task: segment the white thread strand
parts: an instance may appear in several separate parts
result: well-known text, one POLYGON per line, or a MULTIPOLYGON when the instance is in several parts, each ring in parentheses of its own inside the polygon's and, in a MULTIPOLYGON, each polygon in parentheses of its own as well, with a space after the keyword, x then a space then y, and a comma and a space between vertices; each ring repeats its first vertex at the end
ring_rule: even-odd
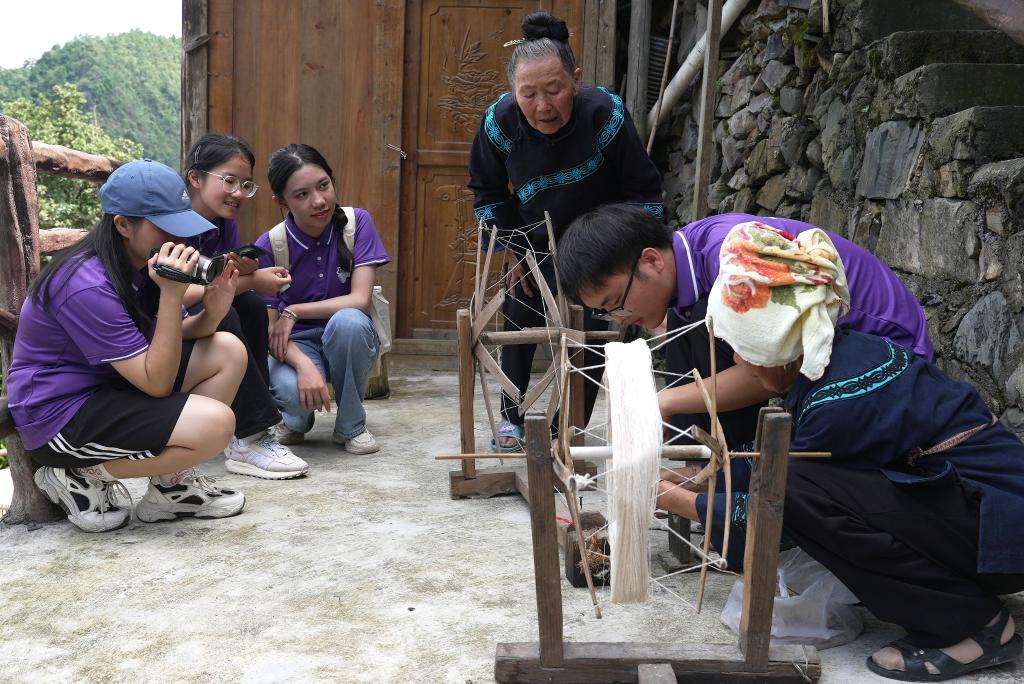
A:
POLYGON ((661 447, 661 421, 656 390, 651 369, 651 352, 644 340, 635 340, 628 344, 613 342, 606 345, 609 396, 613 398, 609 407, 612 431, 612 463, 608 480, 609 538, 611 549, 611 599, 613 603, 641 603, 647 601, 650 570, 648 547, 650 526, 654 516, 661 447))

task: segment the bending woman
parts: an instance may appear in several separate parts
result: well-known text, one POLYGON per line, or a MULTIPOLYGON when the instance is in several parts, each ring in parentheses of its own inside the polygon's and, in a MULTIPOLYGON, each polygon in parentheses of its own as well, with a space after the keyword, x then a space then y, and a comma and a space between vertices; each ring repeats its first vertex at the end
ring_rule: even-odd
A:
MULTIPOLYGON (((239 209, 259 189, 252 179, 254 155, 242 139, 212 132, 201 137, 189 151, 183 176, 190 191, 192 209, 213 224, 213 229, 188 239, 187 243, 204 255, 227 254, 240 273, 234 301, 218 329, 236 334, 245 344, 248 352, 248 366, 232 408, 236 417, 235 435, 225 450, 226 467, 230 472, 267 479, 288 479, 301 476, 308 471, 308 464, 278 441, 277 430, 272 429, 281 422, 281 417, 269 388, 267 310, 261 295, 272 296, 292 281, 284 267, 259 268, 256 259, 234 253, 242 245, 236 220, 239 209)), ((192 286, 194 290, 201 296, 202 287, 192 286)))
MULTIPOLYGON (((337 201, 332 169, 322 155, 310 146, 294 143, 276 151, 269 161, 268 176, 275 203, 288 212, 281 230, 293 283, 287 290, 265 298, 270 319, 270 385, 286 426, 281 443, 298 443, 313 426, 315 410, 330 411, 331 404, 327 381, 333 386, 338 407, 332 439, 350 453, 367 454, 380 450, 377 441, 367 429, 363 399, 369 374, 379 351, 379 341, 368 314, 377 267, 390 261, 368 211, 354 208, 354 227, 337 201)), ((259 267, 268 268, 275 262, 269 230, 255 243, 268 254, 260 257, 259 267)))
MULTIPOLYGON (((997 596, 1024 589, 1024 445, 995 418, 972 386, 950 379, 926 359, 883 338, 833 326, 850 300, 843 263, 827 235, 817 228, 794 237, 758 222, 739 224, 728 233, 721 250, 721 270, 709 296, 708 312, 716 333, 734 348, 736 364, 773 394, 782 395, 793 420, 792 451, 832 451, 831 459, 793 459, 789 464, 783 522, 785 533, 847 586, 877 618, 901 625, 908 633, 867 658, 867 666, 878 675, 900 680, 937 681, 1015 659, 1021 653, 1022 638, 1014 633, 1014 621, 997 596)), ((675 473, 666 471, 659 487, 659 505, 694 520, 703 517, 708 493, 686 490, 675 473)), ((728 562, 735 568, 743 561, 746 494, 734 494, 728 562)), ((720 549, 727 500, 716 498, 712 538, 720 549)))
MULTIPOLYGON (((508 79, 513 92, 502 94, 487 110, 473 143, 469 168, 469 189, 473 192, 476 217, 496 226, 513 253, 507 263, 506 283, 509 293, 503 309, 506 331, 545 325, 543 300, 536 283, 528 276, 524 253, 531 248, 540 254, 552 251, 545 225, 524 234, 519 229, 545 220, 545 210, 551 214, 556 242, 579 214, 609 201, 634 203, 660 218, 663 214, 660 174, 648 156, 620 97, 601 87, 580 87, 582 73, 568 44, 569 30, 564 22, 543 11, 527 15, 522 21, 523 39, 515 48, 508 63, 508 79)), ((505 345, 501 351, 501 369, 524 395, 527 389, 536 345, 505 345)), ((519 416, 516 399, 502 394, 503 419, 495 430, 498 436, 493 448, 502 451, 521 451, 523 417, 519 416)), ((587 349, 583 360, 594 382, 585 382, 585 413, 589 420, 603 367, 597 353, 587 349)), ((583 309, 585 330, 607 329, 607 317, 597 321, 588 308, 583 309)), ((553 293, 556 289, 552 259, 539 258, 543 275, 553 293)))
POLYGON ((240 513, 245 501, 242 493, 218 487, 193 467, 217 455, 230 441, 236 423, 229 407, 246 367, 245 348, 233 334, 214 332, 234 298, 238 272, 231 265, 205 290, 203 313, 183 319, 185 284, 157 275, 157 265, 190 273, 200 255, 181 240, 209 229, 211 224, 191 210, 180 176, 157 161, 130 162, 116 170, 100 190, 104 218, 82 241, 55 256, 33 284, 21 312, 7 384, 12 416, 29 455, 41 466, 33 479, 46 496, 65 510, 71 523, 88 532, 106 531, 126 525, 131 513, 113 500, 121 477, 150 477, 148 491, 135 507, 136 518, 149 522, 187 516, 218 518, 240 513))

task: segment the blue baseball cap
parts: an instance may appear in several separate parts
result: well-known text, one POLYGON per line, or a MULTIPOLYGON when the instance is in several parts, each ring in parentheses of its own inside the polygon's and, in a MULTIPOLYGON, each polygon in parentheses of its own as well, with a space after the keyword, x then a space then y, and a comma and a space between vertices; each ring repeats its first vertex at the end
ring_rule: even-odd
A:
POLYGON ((100 189, 100 198, 104 213, 133 217, 143 217, 171 235, 186 238, 215 229, 214 225, 192 210, 191 202, 183 180, 173 169, 159 162, 147 159, 127 163, 114 171, 100 189))

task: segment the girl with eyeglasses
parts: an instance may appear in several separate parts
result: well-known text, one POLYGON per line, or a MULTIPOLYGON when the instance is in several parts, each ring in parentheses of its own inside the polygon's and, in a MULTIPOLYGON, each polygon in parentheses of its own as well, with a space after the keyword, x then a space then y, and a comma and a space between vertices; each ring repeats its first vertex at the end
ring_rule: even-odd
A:
MULTIPOLYGON (((235 253, 242 245, 236 218, 239 210, 259 189, 252 179, 254 155, 245 142, 236 137, 221 133, 209 133, 200 138, 187 154, 187 166, 182 174, 189 191, 193 210, 213 224, 214 229, 188 239, 188 244, 207 257, 226 253, 240 273, 237 293, 220 329, 236 334, 245 344, 249 352, 249 364, 240 390, 232 407, 236 415, 237 426, 235 436, 225 451, 226 467, 230 472, 267 479, 288 479, 301 476, 308 471, 308 465, 280 442, 275 427, 282 420, 269 389, 268 348, 268 314, 261 295, 273 295, 292 280, 286 268, 273 266, 259 269, 256 259, 235 253)), ((188 304, 198 301, 202 286, 191 286, 188 304)))

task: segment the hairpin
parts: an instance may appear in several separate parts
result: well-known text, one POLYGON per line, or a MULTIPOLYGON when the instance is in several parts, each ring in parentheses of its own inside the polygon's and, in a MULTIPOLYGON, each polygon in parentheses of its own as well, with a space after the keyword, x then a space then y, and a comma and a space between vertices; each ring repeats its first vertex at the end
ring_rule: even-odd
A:
POLYGON ((521 38, 513 40, 504 43, 502 47, 507 47, 520 44, 525 42, 526 38, 521 38))

